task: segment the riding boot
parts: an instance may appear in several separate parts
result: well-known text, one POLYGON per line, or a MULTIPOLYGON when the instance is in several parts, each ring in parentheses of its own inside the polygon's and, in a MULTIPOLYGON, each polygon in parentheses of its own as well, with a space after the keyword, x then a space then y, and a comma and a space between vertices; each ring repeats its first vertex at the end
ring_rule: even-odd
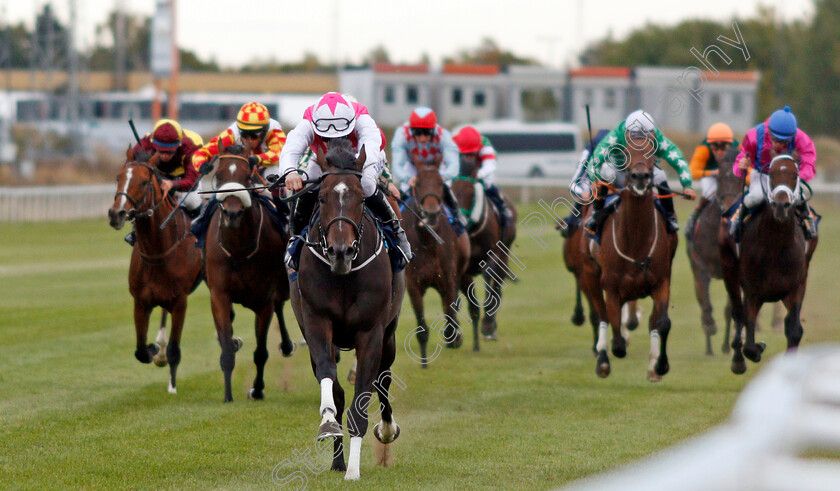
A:
POLYGON ((745 215, 746 215, 748 210, 743 202, 739 202, 738 207, 731 216, 729 224, 729 234, 737 244, 741 241, 742 222, 745 215))
POLYGON ((301 235, 309 221, 318 198, 318 193, 315 191, 310 191, 298 197, 292 214, 291 227, 291 232, 284 259, 285 264, 295 271, 299 268, 299 261, 303 243, 301 235))
POLYGON ((276 208, 280 221, 284 228, 284 230, 288 230, 288 227, 290 215, 290 209, 287 203, 281 200, 279 194, 279 189, 275 189, 271 191, 272 201, 276 208))
POLYGON ((374 194, 369 197, 365 198, 365 204, 376 216, 383 223, 390 226, 396 235, 398 240, 397 248, 402 256, 397 265, 397 271, 403 270, 405 266, 413 257, 412 251, 405 232, 401 226, 399 219, 382 191, 378 188, 374 194))
POLYGON ((688 219, 685 226, 685 236, 688 241, 692 241, 697 218, 703 209, 710 201, 710 200, 702 196, 696 208, 693 210, 688 219))
POLYGON ((592 203, 592 212, 584 224, 585 229, 593 236, 598 236, 600 226, 603 222, 603 210, 606 198, 606 188, 602 187, 599 190, 595 198, 592 203))
POLYGON ((130 232, 124 237, 124 241, 133 247, 136 241, 136 234, 134 224, 132 224, 132 228, 130 232))
POLYGON ((455 216, 456 220, 466 229, 468 222, 467 218, 463 214, 455 196, 451 189, 448 185, 444 184, 443 200, 445 205, 452 211, 455 216))
POLYGON ((576 200, 575 199, 573 212, 562 219, 566 226, 564 227, 558 223, 556 229, 560 230, 561 236, 565 238, 569 238, 577 227, 579 225, 580 219, 584 205, 576 200))
POLYGON ((500 191, 496 186, 491 184, 491 185, 485 188, 485 194, 496 207, 499 213, 502 231, 504 230, 513 219, 512 211, 508 208, 500 191))
POLYGON ((818 235, 816 214, 807 203, 804 201, 799 203, 796 208, 799 219, 802 225, 806 240, 816 239, 818 235))

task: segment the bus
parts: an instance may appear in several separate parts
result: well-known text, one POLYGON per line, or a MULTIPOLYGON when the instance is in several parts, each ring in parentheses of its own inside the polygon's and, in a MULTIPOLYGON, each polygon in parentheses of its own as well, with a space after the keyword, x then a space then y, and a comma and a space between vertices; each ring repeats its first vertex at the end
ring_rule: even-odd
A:
POLYGON ((560 122, 546 122, 532 123, 513 120, 490 120, 477 123, 473 125, 481 134, 489 139, 497 154, 497 164, 496 175, 500 177, 534 177, 571 178, 577 165, 581 148, 580 132, 575 124, 560 122))

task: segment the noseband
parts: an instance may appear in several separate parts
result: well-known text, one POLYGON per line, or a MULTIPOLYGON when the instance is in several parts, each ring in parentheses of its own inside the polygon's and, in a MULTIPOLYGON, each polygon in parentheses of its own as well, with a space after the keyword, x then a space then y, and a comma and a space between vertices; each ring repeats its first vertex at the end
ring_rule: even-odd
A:
MULTIPOLYGON (((437 200, 440 205, 443 205, 443 200, 442 196, 436 193, 428 193, 417 198, 416 189, 416 183, 412 188, 411 192, 415 197, 419 213, 425 218, 428 217, 438 216, 442 211, 431 213, 425 210, 423 203, 425 199, 431 197, 437 200)), ((418 174, 425 172, 432 172, 439 173, 438 168, 426 168, 417 170, 418 174)))
POLYGON ((768 203, 772 202, 778 194, 783 193, 788 196, 791 204, 795 203, 799 198, 801 191, 801 180, 799 176, 799 165, 790 155, 778 155, 772 159, 767 168, 767 172, 768 176, 777 162, 787 160, 793 163, 796 173, 796 183, 792 189, 786 184, 781 184, 776 186, 771 189, 768 189, 771 184, 769 178, 767 185, 762 179, 762 184, 765 188, 765 198, 768 203))
MULTIPOLYGON (((323 255, 327 255, 328 244, 327 243, 327 235, 332 225, 336 223, 345 222, 349 224, 352 228, 356 238, 351 245, 355 251, 352 260, 357 258, 361 248, 360 245, 363 231, 364 219, 364 209, 361 218, 358 224, 348 217, 344 215, 339 215, 329 220, 325 227, 321 227, 319 219, 319 231, 321 236, 319 246, 323 255)), ((362 179, 362 172, 350 169, 339 169, 341 170, 329 171, 323 173, 320 179, 322 182, 325 177, 331 175, 354 175, 362 179)))
MULTIPOLYGON (((150 182, 146 187, 146 189, 140 199, 136 200, 126 192, 120 191, 116 192, 114 197, 115 201, 118 196, 125 196, 132 205, 133 207, 128 214, 134 218, 143 217, 151 217, 155 211, 166 199, 163 198, 155 204, 152 198, 152 206, 143 213, 137 214, 137 210, 141 204, 146 202, 148 196, 153 190, 150 182)), ((146 168, 150 171, 154 179, 160 184, 162 178, 158 169, 152 166, 142 162, 129 162, 124 165, 127 166, 138 166, 146 168)))

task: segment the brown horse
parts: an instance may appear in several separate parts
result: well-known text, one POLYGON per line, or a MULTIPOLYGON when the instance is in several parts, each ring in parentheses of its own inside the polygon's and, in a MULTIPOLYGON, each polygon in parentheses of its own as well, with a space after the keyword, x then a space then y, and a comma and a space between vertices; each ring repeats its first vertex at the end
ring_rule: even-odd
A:
MULTIPOLYGON (((628 145, 629 156, 626 174, 627 186, 621 193, 621 203, 615 213, 607 217, 604 223, 600 251, 595 254, 600 268, 600 287, 604 290, 606 299, 606 316, 613 331, 612 353, 618 357, 626 356, 626 342, 620 331, 622 304, 651 295, 654 303, 649 324, 651 347, 648 380, 659 381, 669 370, 666 346, 670 327, 668 312, 670 292, 671 265, 677 246, 677 234, 667 234, 664 220, 655 206, 653 191, 653 176, 654 158, 651 154, 628 145)), ((607 344, 606 324, 601 322, 596 346, 598 351, 596 373, 602 377, 608 376, 610 371, 609 359, 606 352, 607 344)))
MULTIPOLYGON (((458 348, 463 340, 459 331, 456 307, 460 280, 466 269, 470 251, 470 242, 467 234, 458 235, 443 213, 442 204, 445 183, 437 165, 417 167, 417 178, 412 190, 413 199, 407 204, 415 212, 406 214, 404 225, 408 239, 416 256, 406 267, 407 289, 417 321, 416 331, 421 350, 420 356, 422 368, 426 368, 428 363, 427 352, 429 329, 424 314, 423 296, 428 288, 434 288, 440 294, 444 312, 448 318, 441 336, 448 347, 458 348), (430 227, 444 243, 439 243, 429 230, 430 227)), ((476 330, 474 350, 479 350, 476 330)), ((436 349, 435 357, 440 353, 436 349)))
POLYGON ((405 289, 404 272, 394 274, 375 219, 365 210, 361 176, 365 150, 356 159, 354 146, 343 138, 329 141, 326 156, 318 154, 317 159, 323 171, 319 193, 320 215, 313 223, 300 257, 298 274, 292 285, 292 306, 309 349, 313 372, 321 388, 320 423, 317 440, 334 437, 333 470, 346 471, 345 479, 359 479, 361 445, 368 426, 368 410, 374 389, 378 394, 382 421, 374 427, 374 436, 386 447, 398 437, 400 430, 393 418, 388 392, 392 378, 390 369, 396 354, 395 332, 405 289), (343 453, 341 420, 345 405, 344 392, 336 376, 335 349, 355 349, 358 362, 354 396, 347 415, 350 437, 349 463, 346 467, 343 453))
POLYGON ((286 233, 271 222, 267 205, 252 191, 247 190, 256 178, 258 170, 247 161, 252 149, 236 145, 224 149, 220 141, 219 156, 214 180, 217 192, 218 209, 207 211, 213 214, 208 228, 205 249, 208 286, 211 294, 211 307, 221 349, 220 364, 224 374, 225 402, 232 402, 231 375, 235 365, 235 352, 242 346, 242 339, 233 338, 233 303, 239 303, 255 313, 256 348, 253 357, 258 372, 247 397, 260 400, 264 398, 264 367, 268 357, 266 342, 272 315, 276 313, 282 338, 280 347, 284 356, 291 356, 295 344, 290 340, 283 317, 283 305, 289 298, 289 284, 283 260, 287 238, 286 233))
POLYGON ((176 210, 177 204, 171 195, 164 195, 160 188, 161 176, 156 166, 158 156, 134 155, 130 148, 126 155, 126 163, 117 177, 117 189, 113 205, 108 211, 110 226, 119 231, 127 220, 133 220, 136 230, 137 242, 133 248, 129 270, 129 290, 134 300, 134 321, 137 341, 135 356, 141 363, 149 363, 154 360, 156 365, 165 366, 168 360, 170 368, 168 392, 176 394, 176 373, 181 358, 180 343, 189 293, 195 290, 203 277, 202 253, 195 247, 195 237, 190 234, 190 220, 182 209, 176 210), (155 344, 146 344, 149 319, 153 307, 160 307, 163 311, 160 330, 155 344), (172 321, 170 340, 166 346, 165 323, 166 312, 171 313, 172 321), (174 210, 176 214, 161 231, 160 226, 174 210), (161 348, 165 345, 165 355, 161 348))
MULTIPOLYGON (((589 308, 589 318, 593 333, 593 352, 597 357, 597 345, 599 325, 602 321, 606 322, 606 309, 600 284, 600 267, 591 257, 589 249, 589 237, 582 226, 578 226, 563 243, 563 255, 564 263, 568 271, 572 273, 575 279, 575 305, 572 317, 572 323, 577 326, 583 325, 585 321, 584 310, 582 304, 582 296, 586 298, 589 308)), ((621 331, 624 338, 629 344, 629 331, 635 330, 640 323, 641 311, 635 300, 624 305, 622 309, 621 331)), ((591 207, 587 205, 582 208, 580 220, 583 221, 591 211, 591 207)))
MULTIPOLYGON (((512 217, 503 229, 496 208, 484 194, 484 184, 475 177, 480 167, 479 162, 466 159, 462 155, 461 160, 460 175, 452 182, 452 191, 462 209, 462 213, 469 218, 468 229, 471 247, 470 258, 466 271, 460 279, 460 288, 468 300, 470 316, 474 331, 475 350, 478 350, 478 326, 481 306, 484 306, 484 316, 481 322, 481 331, 486 340, 497 340, 497 326, 496 315, 501 304, 502 288, 507 285, 506 277, 515 280, 516 276, 508 266, 510 250, 516 235, 516 226, 517 212, 513 203, 505 196, 505 203, 512 212, 512 217), (477 274, 484 277, 485 297, 484 302, 480 302, 476 297, 476 284, 472 281, 477 274)), ((521 270, 525 265, 518 264, 521 270)))
MULTIPOLYGON (((733 355, 731 366, 733 373, 741 374, 746 371, 745 357, 756 363, 760 360, 766 344, 755 342, 755 328, 758 311, 764 302, 783 301, 788 313, 785 319, 785 334, 789 352, 797 348, 803 334, 800 318, 806 287, 809 264, 818 243, 817 239, 807 241, 795 213, 794 204, 800 197, 799 167, 795 159, 788 155, 778 155, 772 159, 767 171, 768 181, 765 205, 743 224, 740 254, 723 227, 719 235, 724 279, 731 303, 736 329, 732 343, 733 355), (742 341, 742 330, 746 325, 746 340, 742 341)), ((753 174, 753 180, 763 176, 753 174)))

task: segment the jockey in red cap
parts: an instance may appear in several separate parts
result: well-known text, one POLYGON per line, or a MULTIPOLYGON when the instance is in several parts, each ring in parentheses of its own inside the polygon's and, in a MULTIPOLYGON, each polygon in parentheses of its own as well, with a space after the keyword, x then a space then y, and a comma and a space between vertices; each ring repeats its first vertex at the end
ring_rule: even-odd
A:
POLYGON ((485 194, 497 208, 501 221, 502 230, 513 220, 513 214, 506 204, 500 191, 493 183, 496 167, 496 154, 489 139, 483 136, 472 126, 464 126, 452 137, 458 147, 461 160, 481 164, 475 177, 483 183, 485 190, 485 194))

